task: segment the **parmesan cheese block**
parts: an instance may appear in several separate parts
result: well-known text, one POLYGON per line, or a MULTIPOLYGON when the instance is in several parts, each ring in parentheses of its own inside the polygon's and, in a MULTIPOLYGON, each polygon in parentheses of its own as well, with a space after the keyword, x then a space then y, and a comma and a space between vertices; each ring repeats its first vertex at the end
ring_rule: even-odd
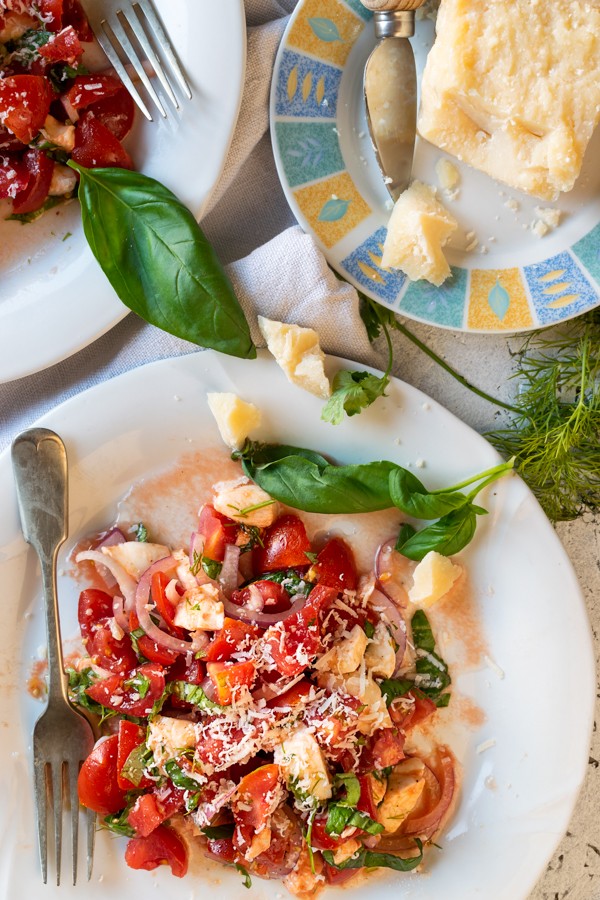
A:
POLYGON ((586 147, 600 118, 600 4, 593 0, 442 0, 437 23, 437 38, 424 70, 418 127, 421 137, 510 186, 549 200, 562 191, 571 190, 579 174, 586 147))
POLYGON ((238 450, 242 448, 248 435, 261 424, 261 414, 259 409, 251 403, 244 402, 234 393, 207 393, 207 399, 209 407, 215 419, 223 441, 234 450, 238 450))
POLYGON ((426 607, 432 606, 446 595, 462 573, 462 567, 453 563, 450 559, 435 551, 430 551, 416 567, 413 574, 413 584, 408 593, 409 599, 414 603, 426 607))
POLYGON ((285 373, 289 381, 325 400, 331 395, 331 388, 324 371, 324 355, 320 347, 318 333, 312 329, 274 321, 258 315, 258 324, 269 350, 285 373))
POLYGON ((382 267, 402 269, 412 281, 425 279, 439 286, 450 276, 451 271, 442 249, 458 226, 457 222, 436 197, 434 189, 416 180, 398 199, 393 209, 384 246, 382 261, 382 267))

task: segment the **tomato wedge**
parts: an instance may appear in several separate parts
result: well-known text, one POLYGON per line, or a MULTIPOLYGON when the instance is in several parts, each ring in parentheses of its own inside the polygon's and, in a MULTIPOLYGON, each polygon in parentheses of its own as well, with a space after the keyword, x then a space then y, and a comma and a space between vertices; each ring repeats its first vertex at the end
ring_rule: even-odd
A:
POLYGON ((121 788, 118 783, 118 735, 113 735, 98 742, 83 764, 78 777, 78 790, 80 802, 88 808, 102 815, 107 815, 119 812, 126 804, 126 791, 121 788))
POLYGON ((223 562, 226 544, 235 544, 239 528, 237 523, 215 510, 212 505, 206 503, 201 510, 198 525, 198 531, 204 536, 204 545, 203 552, 206 557, 219 562, 223 562))
POLYGON ((53 95, 50 83, 45 77, 38 75, 15 75, 0 79, 0 117, 5 128, 14 134, 22 143, 27 144, 31 143, 43 126, 48 115, 53 95))
POLYGON ((221 662, 208 662, 207 667, 207 672, 215 688, 218 703, 222 705, 230 705, 233 701, 236 690, 243 686, 251 687, 255 679, 256 673, 255 663, 251 661, 232 664, 221 662))
POLYGON ((207 649, 204 658, 207 662, 221 662, 229 660, 235 651, 243 645, 247 647, 257 638, 260 632, 257 627, 235 619, 225 617, 222 629, 215 633, 214 637, 207 649))
POLYGON ((46 44, 39 48, 39 54, 50 63, 63 62, 74 65, 83 53, 83 49, 76 33, 72 26, 69 26, 58 33, 46 44))
POLYGON ((279 766, 272 764, 259 767, 242 778, 238 787, 235 800, 232 804, 232 810, 236 826, 233 841, 234 845, 240 849, 245 849, 250 846, 253 838, 258 829, 264 826, 272 810, 273 803, 280 777, 279 766))
POLYGON ((126 791, 142 788, 152 787, 153 783, 149 778, 143 776, 137 785, 131 781, 122 774, 123 768, 129 757, 134 750, 145 742, 145 729, 140 726, 126 720, 119 721, 117 760, 117 781, 120 788, 126 791))
POLYGON ((185 796, 185 791, 170 785, 155 790, 151 793, 142 794, 136 801, 128 816, 128 823, 135 829, 137 836, 146 837, 183 807, 185 796))
POLYGON ((129 635, 125 634, 121 639, 116 638, 111 627, 112 619, 100 619, 94 627, 93 635, 87 642, 86 647, 88 654, 98 666, 109 671, 123 675, 135 668, 138 664, 138 659, 133 649, 129 635))
MULTIPOLYGON (((291 607, 291 600, 290 595, 281 584, 267 580, 256 580, 252 585, 254 589, 259 591, 264 603, 264 611, 269 613, 276 612, 283 612, 291 607)), ((232 592, 231 601, 237 605, 242 606, 246 606, 253 595, 249 586, 232 592)))
POLYGON ((67 99, 74 109, 83 109, 95 102, 117 94, 124 89, 120 80, 110 75, 97 75, 89 75, 77 76, 73 85, 66 94, 67 99))
POLYGON ((148 663, 141 666, 132 672, 126 677, 116 674, 96 682, 86 690, 87 695, 105 707, 134 716, 146 716, 150 714, 155 700, 162 696, 165 686, 165 679, 164 670, 160 664, 148 663))
POLYGON ((0 148, 0 198, 14 198, 26 188, 30 178, 30 173, 22 156, 18 156, 11 154, 4 155, 0 148))
POLYGON ((133 169, 133 161, 112 132, 95 117, 83 117, 77 124, 75 134, 75 144, 71 159, 87 168, 117 167, 118 168, 133 169))
POLYGON ((298 675, 311 663, 321 647, 319 618, 320 610, 335 599, 337 595, 336 589, 320 585, 316 585, 311 592, 303 608, 287 617, 281 624, 269 627, 265 633, 265 640, 270 646, 270 652, 280 674, 291 677, 298 675))
POLYGON ((80 594, 78 604, 78 618, 80 630, 85 644, 88 639, 93 636, 95 624, 102 619, 112 616, 113 612, 113 599, 107 592, 97 589, 84 589, 80 594))
POLYGON ((133 838, 128 842, 125 853, 125 859, 129 867, 136 869, 152 870, 163 864, 169 865, 173 874, 177 877, 182 877, 186 874, 188 866, 187 851, 183 841, 174 830, 164 825, 160 825, 146 837, 133 838))
POLYGON ((356 590, 358 578, 354 557, 351 549, 342 539, 335 537, 328 541, 318 555, 315 567, 319 583, 327 586, 334 587, 341 591, 346 590, 356 590))
POLYGON ((260 573, 282 569, 308 566, 310 561, 306 554, 311 548, 304 524, 298 517, 292 514, 286 514, 279 518, 267 529, 263 539, 263 546, 256 547, 254 551, 254 563, 255 571, 260 573))
POLYGON ((62 18, 64 26, 72 25, 80 40, 84 42, 93 42, 94 36, 90 24, 79 0, 64 0, 63 7, 63 14, 62 18))
POLYGON ((120 141, 124 139, 132 128, 135 112, 134 101, 127 90, 123 89, 116 94, 93 103, 83 112, 83 117, 94 116, 120 141))
POLYGON ((13 214, 24 214, 36 211, 43 205, 48 196, 55 164, 45 153, 34 149, 28 149, 24 156, 25 164, 29 172, 29 180, 25 189, 17 194, 13 202, 13 214))

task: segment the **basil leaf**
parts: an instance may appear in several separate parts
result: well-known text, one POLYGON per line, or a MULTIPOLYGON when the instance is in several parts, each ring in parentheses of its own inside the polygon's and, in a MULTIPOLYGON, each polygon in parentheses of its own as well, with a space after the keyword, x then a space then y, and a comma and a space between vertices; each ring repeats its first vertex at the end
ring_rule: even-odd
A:
POLYGON ((237 870, 242 876, 242 883, 245 888, 250 889, 252 886, 252 882, 251 877, 247 869, 241 864, 236 862, 234 865, 237 870))
POLYGON ((401 549, 408 540, 417 533, 415 528, 408 523, 403 523, 400 528, 395 547, 396 551, 401 552, 401 549))
POLYGON ((412 616, 411 625, 414 645, 416 649, 428 652, 434 652, 435 648, 435 639, 428 618, 423 610, 419 610, 412 616))
POLYGON ((473 537, 476 529, 476 513, 470 504, 448 514, 432 524, 417 532, 398 548, 396 544, 396 549, 411 560, 420 561, 431 551, 436 551, 443 555, 448 556, 454 555, 467 546, 473 537))
POLYGON ((116 835, 130 837, 135 837, 136 833, 132 826, 128 824, 128 817, 132 807, 133 803, 129 803, 124 810, 117 814, 108 815, 102 820, 105 827, 116 835))
POLYGON ((123 686, 129 688, 138 693, 140 698, 144 699, 147 695, 151 685, 149 679, 142 673, 138 672, 131 678, 123 682, 123 686))
POLYGON ((122 302, 149 323, 188 341, 242 358, 256 358, 256 352, 245 317, 226 274, 192 213, 162 184, 140 173, 116 168, 90 170, 78 165, 71 160, 68 164, 80 174, 79 197, 85 236, 95 257, 122 302))
POLYGON ((341 773, 335 775, 334 781, 336 788, 345 787, 346 795, 343 802, 345 806, 355 808, 359 801, 361 792, 360 783, 356 775, 349 773, 341 773))
POLYGON ((413 641, 417 655, 416 670, 418 677, 417 684, 418 690, 435 702, 437 707, 446 707, 450 701, 450 694, 441 693, 451 684, 451 679, 446 662, 436 653, 435 639, 428 618, 422 610, 418 610, 414 615, 411 622, 413 641))
POLYGON ((179 699, 194 705, 203 710, 222 710, 224 707, 215 702, 211 701, 206 695, 202 687, 185 681, 173 681, 168 684, 168 691, 179 699))
POLYGON ((378 834, 384 831, 384 826, 372 819, 366 814, 361 811, 350 808, 341 803, 334 803, 329 806, 328 811, 328 816, 325 827, 326 833, 340 836, 347 827, 355 827, 373 835, 378 834))
POLYGON ((365 620, 363 627, 363 629, 368 639, 372 639, 374 635, 375 631, 375 627, 373 625, 369 620, 365 620))
POLYGON ((364 847, 351 857, 340 864, 334 863, 333 851, 321 851, 325 861, 331 866, 338 869, 378 868, 383 867, 405 872, 415 869, 423 861, 423 846, 420 839, 415 838, 415 843, 419 851, 419 855, 408 859, 390 854, 371 851, 364 847))
POLYGON ((389 707, 395 698, 406 696, 414 687, 414 682, 408 679, 385 679, 379 683, 382 695, 384 696, 386 704, 389 707))
POLYGON ((188 791, 199 792, 200 788, 199 782, 188 776, 186 776, 184 772, 174 759, 166 760, 165 766, 165 770, 175 786, 188 791))
POLYGON ((389 490, 393 504, 408 515, 418 519, 430 520, 440 518, 470 502, 464 494, 457 492, 430 493, 417 477, 406 469, 396 468, 390 475, 389 490))
POLYGON ((308 596, 315 585, 311 582, 304 580, 294 569, 284 571, 265 573, 260 578, 255 580, 276 582, 281 585, 287 592, 291 596, 297 596, 299 595, 308 596))
POLYGON ((226 823, 226 824, 215 826, 207 826, 201 829, 201 832, 210 840, 220 840, 233 838, 235 827, 234 823, 226 823))
POLYGON ((334 425, 340 424, 343 420, 345 415, 354 416, 369 406, 378 398, 385 395, 385 391, 389 384, 389 377, 380 377, 364 371, 354 371, 342 370, 335 375, 332 385, 332 395, 323 408, 321 415, 321 419, 334 425))
POLYGON ((222 568, 222 563, 204 556, 202 556, 202 567, 206 575, 213 580, 216 580, 220 575, 222 568))
POLYGON ((133 749, 130 753, 125 762, 121 771, 122 776, 138 787, 144 775, 146 769, 153 757, 152 751, 143 743, 133 749))

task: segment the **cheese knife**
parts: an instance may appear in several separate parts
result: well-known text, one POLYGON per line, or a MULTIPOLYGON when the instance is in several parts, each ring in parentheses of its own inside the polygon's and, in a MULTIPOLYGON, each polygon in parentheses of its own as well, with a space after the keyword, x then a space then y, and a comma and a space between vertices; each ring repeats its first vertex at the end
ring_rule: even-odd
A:
POLYGON ((378 43, 365 64, 364 89, 368 127, 375 152, 387 189, 395 202, 409 185, 412 170, 416 132, 417 98, 417 81, 414 55, 409 39, 415 33, 415 12, 426 0, 361 0, 364 6, 373 12, 375 33, 378 43))

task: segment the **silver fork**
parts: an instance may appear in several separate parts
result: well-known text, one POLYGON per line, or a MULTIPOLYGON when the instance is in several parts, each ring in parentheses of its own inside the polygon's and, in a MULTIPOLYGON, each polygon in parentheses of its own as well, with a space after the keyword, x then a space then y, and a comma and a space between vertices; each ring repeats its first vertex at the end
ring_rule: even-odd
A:
POLYGON ((98 42, 135 102, 147 119, 154 120, 119 53, 120 49, 163 117, 167 118, 167 112, 151 81, 150 76, 132 42, 128 32, 134 36, 168 97, 177 110, 181 107, 155 48, 159 48, 188 99, 192 99, 192 93, 180 63, 151 0, 87 0, 86 9, 91 27, 98 42))
MULTIPOLYGON (((12 457, 22 529, 26 541, 34 547, 40 562, 46 617, 48 649, 48 705, 35 724, 33 739, 34 787, 40 860, 44 884, 47 882, 48 862, 47 824, 51 809, 54 824, 56 879, 60 885, 62 838, 63 797, 65 793, 71 810, 72 874, 74 885, 77 877, 79 807, 77 782, 80 766, 95 744, 91 724, 69 704, 67 693, 67 678, 64 674, 57 600, 56 573, 57 552, 67 535, 67 459, 64 445, 58 435, 46 429, 37 428, 24 432, 15 439, 12 448, 12 457)), ((87 810, 87 875, 91 877, 94 841, 95 815, 87 810)))

